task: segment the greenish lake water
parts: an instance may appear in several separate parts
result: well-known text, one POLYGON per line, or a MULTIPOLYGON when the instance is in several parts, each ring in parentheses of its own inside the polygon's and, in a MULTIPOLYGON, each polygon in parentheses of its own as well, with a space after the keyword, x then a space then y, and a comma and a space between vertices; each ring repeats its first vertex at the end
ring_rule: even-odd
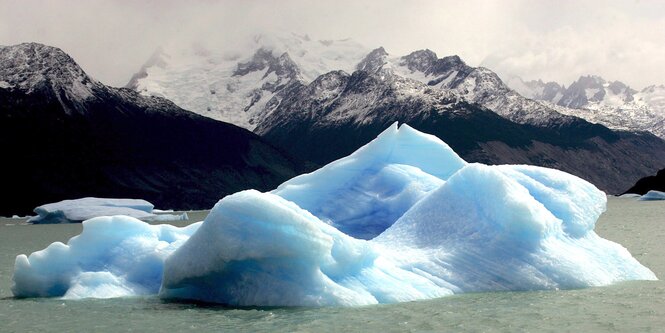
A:
MULTIPOLYGON (((66 241, 81 231, 81 225, 20 225, 21 220, 0 218, 0 332, 37 332, 54 331, 77 332, 150 332, 173 331, 290 332, 341 331, 384 332, 562 332, 665 332, 665 281, 633 281, 606 287, 557 291, 476 293, 408 303, 350 308, 250 308, 236 309, 224 307, 166 303, 155 297, 74 300, 46 299, 13 299, 10 288, 15 255, 41 250, 54 241, 66 241)), ((607 212, 602 215, 596 226, 596 231, 603 237, 620 243, 660 278, 665 278, 665 201, 642 202, 631 199, 610 198, 607 212)), ((205 212, 189 214, 192 222, 204 218, 205 212)), ((185 225, 182 221, 173 225, 185 225)))

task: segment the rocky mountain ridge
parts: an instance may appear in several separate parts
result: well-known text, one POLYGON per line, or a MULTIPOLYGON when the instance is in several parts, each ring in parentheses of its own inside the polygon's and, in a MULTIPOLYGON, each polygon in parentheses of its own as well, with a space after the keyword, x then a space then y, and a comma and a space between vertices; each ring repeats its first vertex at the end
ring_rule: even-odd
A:
POLYGON ((542 80, 524 81, 516 76, 507 81, 514 89, 524 96, 539 101, 563 114, 578 116, 591 122, 601 124, 613 129, 636 131, 647 131, 665 139, 665 85, 652 85, 638 91, 619 81, 608 81, 598 76, 589 75, 580 77, 567 88, 555 82, 543 82, 542 80))
POLYGON ((9 160, 0 179, 10 196, 0 204, 0 215, 28 215, 33 208, 44 203, 89 196, 131 198, 144 198, 162 208, 185 209, 208 209, 224 195, 248 188, 270 189, 303 171, 302 164, 247 130, 183 110, 164 98, 142 96, 134 90, 108 87, 92 79, 65 53, 57 48, 35 43, 27 43, 14 46, 0 47, 0 81, 5 82, 0 88, 0 152, 9 160))
MULTIPOLYGON (((236 93, 227 89, 229 94, 222 104, 237 114, 258 114, 248 128, 296 155, 322 164, 349 153, 395 121, 405 122, 420 130, 437 134, 469 160, 487 163, 527 163, 559 168, 593 181, 600 187, 613 193, 623 191, 628 182, 653 172, 665 164, 665 156, 652 153, 663 149, 663 141, 646 134, 634 134, 613 131, 601 125, 590 123, 573 113, 566 114, 567 108, 533 100, 522 96, 503 82, 498 75, 486 68, 469 66, 458 56, 438 57, 432 50, 419 50, 404 56, 393 56, 382 47, 365 51, 362 57, 352 56, 343 58, 343 66, 333 67, 327 61, 328 69, 311 80, 304 76, 290 80, 253 105, 252 94, 236 93), (244 111, 246 105, 259 106, 260 112, 244 111), (239 95, 244 103, 239 105, 234 102, 239 95), (598 169, 599 164, 608 164, 607 170, 598 169), (627 150, 634 148, 635 154, 631 155, 627 150)), ((268 48, 259 43, 251 55, 235 59, 234 71, 268 48)), ((294 56, 291 50, 288 54, 298 68, 313 68, 316 61, 310 58, 294 56)), ((235 79, 244 79, 251 91, 265 84, 252 78, 248 71, 235 79)), ((187 80, 189 74, 173 72, 171 78, 187 80)), ((323 48, 331 54, 340 54, 333 43, 323 48)), ((147 87, 156 82, 148 76, 142 83, 147 87)), ((266 72, 254 71, 261 79, 266 72)), ((318 49, 312 53, 325 54, 318 49)), ((164 87, 176 84, 165 82, 164 87)), ((179 91, 178 96, 189 95, 179 91)), ((150 95, 149 89, 141 92, 150 95)))

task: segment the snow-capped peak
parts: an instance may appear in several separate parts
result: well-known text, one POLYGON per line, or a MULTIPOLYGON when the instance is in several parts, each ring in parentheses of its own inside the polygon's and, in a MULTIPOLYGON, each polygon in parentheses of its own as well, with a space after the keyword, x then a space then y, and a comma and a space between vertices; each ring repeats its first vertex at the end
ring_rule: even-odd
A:
POLYGON ((518 76, 509 76, 504 82, 511 88, 524 97, 536 100, 545 100, 550 101, 555 104, 561 99, 566 88, 564 86, 552 81, 548 82, 544 82, 540 79, 536 80, 524 81, 518 76))
POLYGON ((282 53, 279 57, 275 57, 272 51, 260 47, 249 61, 242 63, 238 63, 236 68, 232 75, 235 76, 243 76, 253 72, 265 70, 264 78, 273 73, 278 77, 292 79, 301 79, 300 71, 298 67, 292 60, 287 52, 282 53))
POLYGON ((436 53, 428 49, 415 51, 401 58, 399 64, 400 66, 404 66, 413 72, 418 71, 426 74, 431 70, 438 59, 436 53))
POLYGON ((381 69, 387 64, 387 60, 388 54, 382 46, 373 50, 362 60, 356 65, 356 70, 361 70, 371 72, 376 72, 381 69))
POLYGON ((302 35, 291 33, 278 32, 276 33, 256 35, 253 39, 252 49, 257 49, 261 48, 273 51, 274 54, 279 54, 288 53, 292 60, 297 64, 300 69, 302 77, 305 82, 310 82, 320 75, 335 70, 342 70, 350 73, 354 71, 356 64, 364 58, 370 50, 366 47, 358 43, 351 39, 327 40, 316 40, 307 35, 302 35))
POLYGON ((665 86, 650 86, 638 92, 621 81, 608 81, 597 75, 584 75, 572 83, 568 88, 553 82, 545 83, 541 80, 524 82, 518 76, 508 80, 510 86, 528 98, 544 101, 561 113, 580 117, 592 123, 598 123, 613 129, 647 131, 665 139, 665 86))
POLYGON ((101 84, 90 77, 79 67, 73 59, 59 48, 36 43, 25 43, 12 46, 0 46, 0 88, 7 89, 13 88, 22 90, 28 93, 43 89, 49 89, 55 92, 57 96, 63 94, 72 100, 85 100, 93 95, 92 90, 95 86, 101 86, 101 84))
POLYGON ((168 44, 159 49, 129 82, 128 87, 147 95, 167 97, 181 107, 212 118, 229 122, 253 130, 258 119, 263 118, 267 103, 274 97, 277 92, 291 83, 299 82, 305 84, 313 81, 321 75, 337 69, 352 73, 356 65, 370 50, 350 39, 340 40, 316 40, 308 36, 289 33, 257 34, 241 42, 216 48, 199 44, 168 44))

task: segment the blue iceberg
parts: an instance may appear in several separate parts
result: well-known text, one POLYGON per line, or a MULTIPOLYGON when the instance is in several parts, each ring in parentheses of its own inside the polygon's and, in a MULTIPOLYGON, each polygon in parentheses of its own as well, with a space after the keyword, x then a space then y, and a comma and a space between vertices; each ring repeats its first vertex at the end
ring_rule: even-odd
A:
POLYGON ((39 215, 33 217, 28 220, 29 223, 38 224, 50 224, 79 222, 100 216, 126 215, 141 219, 148 219, 157 216, 152 213, 154 205, 147 201, 139 199, 126 199, 104 198, 87 197, 78 199, 68 200, 38 206, 33 211, 39 215))
POLYGON ((188 220, 188 213, 176 214, 165 214, 169 212, 153 209, 154 205, 147 201, 140 199, 128 199, 106 198, 87 197, 78 199, 68 200, 38 206, 33 211, 39 215, 29 218, 27 223, 38 224, 77 223, 97 217, 121 215, 130 216, 145 221, 161 221, 188 220))
POLYGON ((247 190, 225 197, 216 204, 205 221, 183 228, 150 225, 130 217, 105 217, 85 221, 83 233, 65 244, 55 243, 44 250, 16 257, 13 292, 17 297, 58 296, 73 298, 157 294, 164 299, 201 301, 243 306, 348 306, 409 301, 445 296, 457 293, 500 290, 530 290, 600 286, 627 280, 656 280, 656 276, 620 245, 602 238, 593 231, 596 220, 605 209, 606 195, 588 182, 561 171, 525 165, 490 166, 465 162, 441 140, 408 127, 394 125, 357 151, 314 172, 291 179, 269 193, 247 190))
POLYGON ((73 299, 94 297, 99 298, 156 294, 160 289, 164 260, 189 238, 202 222, 195 223, 183 228, 167 225, 151 225, 129 216, 114 216, 112 217, 97 217, 83 222, 83 230, 81 234, 70 239, 66 245, 60 242, 53 243, 43 250, 32 253, 30 256, 20 255, 16 257, 12 291, 16 297, 51 297, 55 296, 73 299))
POLYGON ((639 200, 644 201, 663 200, 665 200, 665 192, 653 190, 650 190, 645 194, 640 197, 639 200))

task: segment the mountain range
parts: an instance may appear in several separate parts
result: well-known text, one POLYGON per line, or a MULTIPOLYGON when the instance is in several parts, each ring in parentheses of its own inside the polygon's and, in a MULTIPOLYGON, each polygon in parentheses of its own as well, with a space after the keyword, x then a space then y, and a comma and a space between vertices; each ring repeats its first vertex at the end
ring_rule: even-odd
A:
MULTIPOLYGON (((367 49, 351 40, 317 41, 305 36, 294 35, 283 37, 257 36, 246 49, 218 52, 197 45, 159 49, 130 81, 127 88, 111 88, 90 77, 62 49, 35 43, 0 47, 0 152, 7 157, 6 170, 0 177, 10 196, 0 204, 0 215, 24 214, 44 203, 87 196, 145 198, 161 208, 188 209, 209 208, 224 195, 248 188, 267 190, 296 175, 349 154, 396 121, 442 138, 467 161, 494 164, 532 164, 560 169, 585 178, 609 193, 622 193, 637 180, 665 167, 665 141, 649 132, 610 128, 560 110, 574 110, 576 98, 568 98, 566 106, 527 98, 507 86, 495 73, 486 68, 468 66, 458 55, 440 57, 430 50, 418 50, 403 56, 390 55, 384 48, 367 49)), ((639 95, 627 87, 622 91, 639 95)))
POLYGON ((145 198, 161 208, 186 209, 208 209, 225 195, 247 188, 270 189, 303 171, 302 163, 251 132, 231 124, 220 122, 182 109, 164 98, 143 96, 130 89, 108 87, 87 75, 66 53, 57 48, 35 43, 0 47, 0 150, 6 161, 0 180, 7 194, 0 204, 0 215, 29 214, 33 208, 44 203, 87 196, 145 198))
POLYGON ((292 82, 311 82, 320 75, 335 69, 351 71, 357 62, 365 56, 368 51, 361 45, 351 40, 315 41, 304 35, 258 35, 241 48, 215 52, 198 44, 186 45, 169 45, 159 48, 130 80, 126 87, 139 92, 143 95, 165 97, 184 108, 202 115, 253 130, 265 115, 267 104, 278 92, 292 82))
POLYGON ((589 75, 581 77, 567 87, 554 82, 544 82, 540 80, 524 81, 518 77, 512 77, 508 80, 508 84, 522 95, 535 100, 542 101, 559 112, 565 114, 574 115, 585 119, 590 122, 597 123, 613 129, 636 131, 648 131, 661 138, 665 139, 665 85, 652 85, 638 91, 619 81, 608 81, 598 76, 589 75))
POLYGON ((279 38, 259 37, 249 48, 239 51, 213 51, 199 47, 178 46, 161 50, 130 80, 128 87, 148 96, 161 96, 171 99, 182 107, 213 118, 231 122, 251 130, 299 158, 322 164, 344 156, 361 146, 394 121, 404 122, 419 130, 435 134, 447 142, 466 160, 493 164, 522 163, 557 168, 585 178, 609 193, 621 193, 641 177, 651 174, 665 165, 665 142, 651 133, 628 128, 616 129, 585 119, 583 115, 565 111, 575 109, 525 97, 505 84, 498 75, 486 68, 469 66, 458 56, 438 57, 432 50, 419 50, 403 56, 390 55, 384 48, 368 49, 350 40, 334 41, 315 41, 306 36, 293 35, 279 38))

